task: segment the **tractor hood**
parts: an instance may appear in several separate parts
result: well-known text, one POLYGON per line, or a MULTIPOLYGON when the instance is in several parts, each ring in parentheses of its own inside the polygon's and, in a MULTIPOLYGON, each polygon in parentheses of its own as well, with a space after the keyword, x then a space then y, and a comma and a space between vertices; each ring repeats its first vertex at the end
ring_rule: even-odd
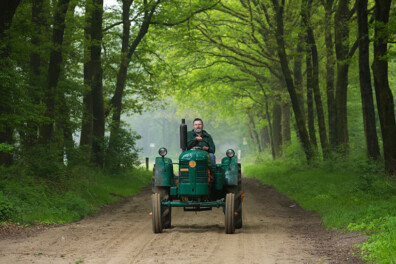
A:
POLYGON ((210 160, 209 153, 205 151, 201 150, 189 150, 180 154, 179 159, 181 161, 192 161, 190 160, 198 161, 202 161, 207 160, 208 162, 208 164, 210 164, 210 160))

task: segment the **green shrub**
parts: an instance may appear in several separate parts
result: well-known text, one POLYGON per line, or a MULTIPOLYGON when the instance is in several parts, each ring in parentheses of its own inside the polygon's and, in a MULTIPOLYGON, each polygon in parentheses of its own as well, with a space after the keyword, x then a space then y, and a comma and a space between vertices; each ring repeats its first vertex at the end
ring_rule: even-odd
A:
POLYGON ((136 140, 142 138, 136 132, 132 131, 128 131, 122 128, 118 128, 112 133, 111 137, 106 137, 104 144, 104 149, 107 149, 107 153, 105 157, 105 165, 107 170, 111 172, 119 172, 126 169, 135 167, 140 164, 138 154, 138 152, 141 150, 136 147, 136 140), (112 144, 110 146, 110 140, 112 144))
POLYGON ((267 160, 259 165, 244 166, 244 175, 250 177, 255 177, 265 184, 272 185, 278 190, 297 202, 304 208, 318 212, 326 226, 332 228, 340 228, 351 231, 359 230, 365 232, 369 235, 369 239, 359 246, 365 259, 371 261, 379 263, 395 263, 396 257, 396 208, 395 183, 382 174, 383 167, 376 162, 368 161, 363 157, 353 156, 349 158, 335 154, 331 154, 326 161, 315 160, 312 164, 306 165, 298 158, 291 156, 273 161, 267 160))
POLYGON ((0 191, 0 221, 6 221, 11 220, 14 215, 16 211, 15 205, 4 195, 2 191, 0 191))

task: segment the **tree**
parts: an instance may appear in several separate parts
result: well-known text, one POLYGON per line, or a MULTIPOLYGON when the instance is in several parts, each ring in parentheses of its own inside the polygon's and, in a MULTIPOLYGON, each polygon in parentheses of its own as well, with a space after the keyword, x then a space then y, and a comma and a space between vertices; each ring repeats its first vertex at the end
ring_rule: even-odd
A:
POLYGON ((364 131, 366 142, 368 156, 374 160, 376 160, 380 157, 380 153, 376 128, 375 112, 374 110, 373 93, 371 85, 371 76, 369 64, 369 35, 367 13, 367 0, 357 0, 357 7, 358 29, 359 51, 359 75, 362 104, 364 131))
POLYGON ((375 0, 375 38, 373 43, 374 49, 374 59, 372 65, 378 112, 380 121, 383 144, 386 171, 391 174, 396 173, 396 125, 394 109, 394 101, 391 89, 390 89, 388 77, 388 63, 386 59, 387 54, 388 36, 386 29, 388 25, 390 12, 391 0, 375 0))
POLYGON ((306 28, 306 39, 307 45, 310 50, 306 51, 311 53, 312 65, 312 88, 314 96, 316 106, 317 118, 318 122, 320 139, 323 155, 325 157, 327 156, 328 148, 328 142, 323 108, 320 90, 319 87, 319 63, 318 52, 315 40, 313 29, 311 23, 311 12, 312 0, 303 0, 302 11, 302 19, 304 24, 306 28))
POLYGON ((101 57, 102 33, 103 4, 103 0, 92 0, 92 18, 90 28, 91 39, 89 51, 90 50, 91 79, 92 103, 93 132, 92 135, 92 159, 97 165, 102 166, 104 161, 104 154, 103 143, 105 132, 105 116, 103 92, 103 87, 102 78, 103 74, 101 57))
POLYGON ((55 9, 54 16, 54 20, 52 36, 52 45, 50 55, 50 59, 48 69, 47 81, 46 88, 44 92, 44 102, 46 106, 45 116, 50 120, 40 128, 40 141, 44 144, 48 144, 53 140, 54 127, 53 127, 55 116, 55 110, 56 90, 58 83, 61 70, 62 58, 62 46, 64 34, 65 26, 65 21, 66 15, 69 5, 70 0, 60 0, 57 4, 55 9))
POLYGON ((12 68, 12 64, 9 57, 10 53, 10 49, 7 37, 7 30, 10 28, 13 17, 20 2, 20 0, 12 1, 8 0, 1 3, 6 5, 1 7, 0 16, 1 17, 0 24, 0 72, 5 76, 0 78, 0 127, 0 165, 10 166, 12 162, 12 158, 11 154, 2 148, 9 148, 13 142, 13 128, 11 123, 8 119, 8 117, 13 111, 10 101, 11 95, 11 77, 10 68, 12 68))
POLYGON ((313 152, 311 143, 309 140, 304 120, 299 103, 296 91, 288 63, 288 58, 286 54, 284 38, 284 28, 283 19, 284 7, 285 1, 283 0, 281 4, 279 4, 278 0, 271 0, 275 14, 276 28, 277 54, 278 53, 282 70, 290 97, 295 117, 298 130, 299 137, 301 141, 308 163, 313 157, 313 152))

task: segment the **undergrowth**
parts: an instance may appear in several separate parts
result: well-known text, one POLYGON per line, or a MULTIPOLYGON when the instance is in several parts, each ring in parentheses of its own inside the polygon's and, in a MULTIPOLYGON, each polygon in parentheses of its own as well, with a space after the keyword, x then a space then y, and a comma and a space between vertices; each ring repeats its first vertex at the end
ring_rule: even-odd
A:
POLYGON ((322 218, 323 223, 329 228, 342 229, 349 231, 361 231, 366 233, 369 237, 367 241, 359 245, 362 256, 365 260, 380 263, 396 263, 396 195, 395 181, 382 174, 383 168, 376 163, 368 161, 364 156, 345 157, 333 154, 325 161, 314 161, 310 165, 306 165, 303 159, 304 155, 295 155, 294 150, 286 150, 286 158, 275 160, 259 158, 259 165, 249 165, 244 167, 244 174, 248 177, 255 177, 265 184, 272 185, 278 190, 297 202, 306 209, 316 211, 322 218))
POLYGON ((25 167, 15 166, 8 168, 0 167, 0 223, 11 222, 24 224, 41 223, 65 223, 80 220, 86 215, 90 215, 99 210, 101 206, 117 201, 122 196, 128 196, 137 193, 142 187, 148 185, 151 179, 150 173, 140 168, 131 168, 119 172, 115 174, 85 165, 75 165, 56 170, 50 177, 41 177, 33 173, 25 167))

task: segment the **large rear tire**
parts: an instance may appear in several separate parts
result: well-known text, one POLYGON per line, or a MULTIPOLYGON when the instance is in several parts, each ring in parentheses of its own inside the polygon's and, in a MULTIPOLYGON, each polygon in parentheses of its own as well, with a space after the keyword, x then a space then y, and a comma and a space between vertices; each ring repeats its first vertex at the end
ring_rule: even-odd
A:
POLYGON ((161 217, 162 223, 163 228, 166 229, 171 228, 171 216, 172 208, 167 206, 163 206, 161 211, 162 211, 161 217))
POLYGON ((237 190, 239 191, 235 194, 235 210, 236 214, 235 219, 235 228, 238 229, 242 228, 242 194, 241 190, 237 190))
POLYGON ((162 225, 161 214, 161 195, 158 193, 154 193, 152 196, 152 228, 154 233, 161 233, 163 229, 162 225))
MULTIPOLYGON (((169 201, 170 197, 170 189, 169 187, 159 186, 155 186, 155 166, 154 164, 152 179, 152 190, 154 194, 156 193, 160 194, 160 200, 164 199, 169 201)), ((161 214, 162 228, 167 229, 167 228, 171 228, 171 214, 172 208, 167 206, 161 206, 161 214)))
POLYGON ((228 193, 226 194, 225 213, 225 232, 228 234, 233 234, 235 231, 234 213, 235 197, 233 193, 228 193))
POLYGON ((237 190, 235 194, 235 210, 237 214, 235 217, 235 228, 238 229, 242 228, 242 180, 241 169, 241 165, 239 162, 238 167, 238 185, 237 190))

